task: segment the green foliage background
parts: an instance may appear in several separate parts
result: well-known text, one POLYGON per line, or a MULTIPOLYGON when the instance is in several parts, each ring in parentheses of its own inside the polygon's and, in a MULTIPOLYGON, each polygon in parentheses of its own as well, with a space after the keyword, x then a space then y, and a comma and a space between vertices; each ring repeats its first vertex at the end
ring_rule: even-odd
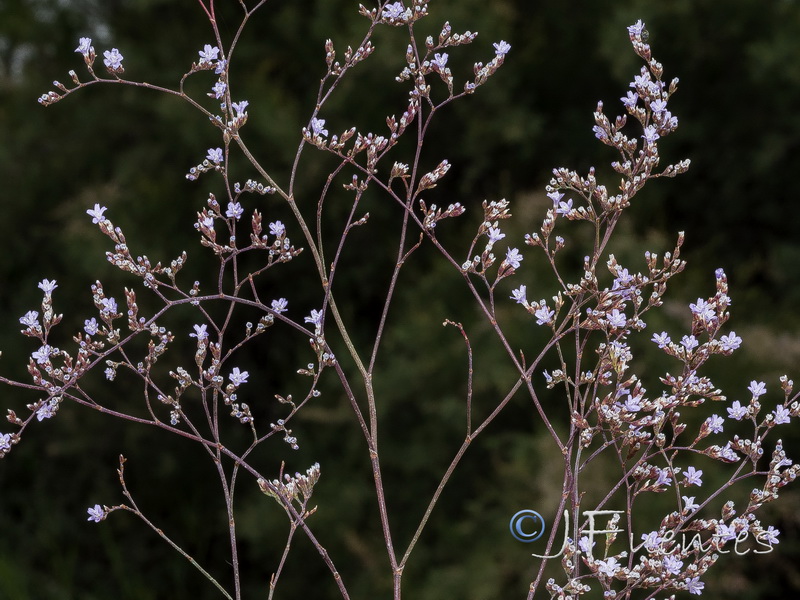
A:
MULTIPOLYGON (((629 48, 625 27, 641 17, 647 24, 655 54, 682 84, 671 106, 682 126, 664 145, 666 159, 692 158, 689 174, 652 184, 630 212, 627 229, 613 251, 635 265, 645 249, 667 249, 678 230, 686 230, 688 270, 675 281, 658 328, 679 332, 688 322, 687 302, 712 294, 714 268, 726 268, 734 301, 732 326, 745 340, 745 348, 731 359, 711 365, 709 373, 732 398, 741 398, 749 379, 765 380, 774 391, 783 372, 800 380, 800 244, 794 178, 800 171, 800 4, 793 0, 688 0, 592 2, 505 0, 435 0, 427 23, 433 32, 447 19, 456 31, 479 30, 477 44, 452 54, 453 68, 492 56, 490 42, 505 38, 513 46, 505 65, 475 96, 444 110, 425 155, 430 166, 447 157, 454 167, 429 200, 468 206, 468 214, 441 234, 455 246, 470 238, 482 199, 510 198, 518 221, 516 236, 535 228, 543 212, 542 190, 554 166, 603 166, 614 157, 591 135, 592 113, 598 99, 613 107, 640 64, 629 48)), ((174 99, 119 86, 95 86, 45 110, 34 101, 71 68, 82 74, 82 58, 73 52, 79 37, 90 35, 97 50, 119 47, 129 77, 171 87, 212 36, 196 3, 161 0, 0 0, 0 260, 0 367, 21 378, 34 343, 18 333, 17 319, 40 302, 36 281, 57 278, 56 309, 65 313, 63 345, 93 311, 88 287, 98 278, 118 292, 132 281, 104 262, 107 244, 84 213, 95 201, 104 204, 139 252, 161 261, 190 251, 189 277, 200 277, 208 257, 196 242, 192 221, 215 184, 213 176, 191 184, 182 175, 218 142, 215 129, 174 99)), ((216 576, 228 583, 224 513, 213 472, 203 454, 186 442, 66 406, 56 418, 36 425, 0 467, 0 599, 216 598, 219 594, 155 536, 123 513, 98 526, 85 521, 86 506, 121 502, 115 471, 118 454, 129 456, 128 482, 143 509, 216 576)), ((464 299, 458 276, 447 271, 430 247, 423 247, 405 273, 380 371, 382 458, 398 544, 402 548, 463 436, 464 350, 456 331, 439 326, 446 317, 469 324, 472 343, 480 352, 475 383, 476 412, 485 415, 512 378, 490 333, 464 299)), ((473 448, 449 486, 404 576, 406 598, 524 598, 538 549, 515 542, 507 532, 508 518, 519 509, 554 507, 560 477, 531 407, 520 397, 473 448)), ((287 172, 323 70, 323 42, 331 36, 339 49, 357 43, 366 24, 350 0, 269 2, 246 31, 232 75, 237 97, 252 102, 245 136, 279 178, 287 172)), ((389 597, 390 584, 364 443, 342 397, 331 387, 294 427, 303 449, 293 454, 278 442, 262 458, 265 472, 275 472, 283 459, 292 473, 320 460, 324 473, 315 495, 320 510, 311 517, 355 598, 389 597)), ((789 597, 800 590, 799 493, 789 488, 764 519, 784 532, 775 552, 757 557, 726 556, 706 579, 709 598, 751 600, 789 597)), ((391 78, 401 68, 404 43, 387 28, 375 40, 379 52, 357 70, 323 114, 333 132, 355 125, 377 131, 386 114, 402 112, 404 92, 391 78)), ((377 227, 397 216, 381 197, 370 198, 375 228, 359 232, 346 259, 352 274, 336 283, 353 298, 344 309, 360 345, 372 334, 392 255, 377 227)), ((287 531, 281 510, 247 482, 237 490, 247 598, 262 597, 287 531)), ((253 375, 252 394, 262 424, 284 413, 269 398, 297 383, 286 375, 307 360, 284 349, 279 340, 240 358, 253 375)), ((337 592, 310 544, 300 537, 279 589, 278 598, 334 598, 337 592)), ((265 292, 295 298, 293 311, 319 306, 301 264, 266 282, 265 292)), ((96 380, 94 391, 129 407, 136 406, 139 390, 96 380)), ((326 161, 307 160, 306 208, 312 210, 326 161)), ((235 2, 222 1, 220 22, 225 36, 238 24, 235 2)), ((6 388, 2 404, 22 412, 33 397, 6 388)), ((642 343, 652 379, 670 366, 642 343)), ((526 262, 523 281, 533 290, 545 270, 526 262)), ((519 325, 519 344, 533 344, 536 333, 527 321, 519 325)), ((180 337, 194 320, 186 314, 171 324, 180 337)), ((800 457, 796 423, 787 445, 790 456, 800 457)), ((264 208, 268 219, 287 218, 275 201, 264 208)))

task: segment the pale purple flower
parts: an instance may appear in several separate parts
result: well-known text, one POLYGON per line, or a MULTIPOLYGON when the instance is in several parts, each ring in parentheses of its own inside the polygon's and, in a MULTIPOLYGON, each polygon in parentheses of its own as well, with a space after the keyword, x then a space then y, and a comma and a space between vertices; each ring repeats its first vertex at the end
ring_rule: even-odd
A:
POLYGON ((656 142, 660 137, 655 126, 649 124, 644 130, 644 136, 645 140, 648 144, 652 144, 656 142))
POLYGON ((629 34, 634 37, 640 37, 645 26, 641 20, 637 20, 635 24, 627 27, 629 34))
POLYGON ((226 214, 227 218, 233 218, 239 220, 243 214, 243 208, 239 202, 229 202, 227 207, 226 214))
POLYGON ((641 396, 637 396, 635 397, 629 397, 623 405, 624 409, 629 412, 637 412, 642 409, 641 400, 641 396))
POLYGON ((84 329, 88 335, 94 335, 98 333, 98 324, 95 318, 93 317, 90 319, 85 320, 84 325, 84 329))
POLYGON ((40 289, 48 296, 58 287, 55 280, 51 280, 45 279, 38 283, 38 288, 40 289))
POLYGON ((115 379, 116 373, 115 369, 111 367, 109 367, 104 370, 104 374, 105 374, 107 380, 112 381, 115 379))
POLYGON ((325 127, 325 119, 312 118, 311 123, 311 129, 315 135, 323 136, 327 136, 329 132, 325 127))
POLYGON ((215 70, 215 74, 219 75, 223 73, 225 70, 227 66, 227 61, 224 59, 220 59, 217 63, 215 70))
POLYGON ((720 451, 720 456, 725 459, 731 462, 737 462, 741 459, 735 452, 732 448, 729 441, 720 451))
POLYGON ((593 541, 589 546, 589 541, 590 541, 588 536, 582 536, 578 543, 578 546, 581 551, 588 556, 592 555, 591 549, 597 544, 593 541))
POLYGON ((736 537, 736 533, 733 527, 720 522, 717 526, 714 534, 722 543, 734 540, 736 537))
POLYGON ((649 89, 651 82, 650 73, 643 66, 642 72, 634 77, 634 81, 630 85, 629 87, 649 89))
POLYGON ((707 418, 706 422, 708 425, 709 430, 713 433, 721 433, 723 430, 724 419, 718 415, 714 414, 707 418))
POLYGON ((643 540, 643 544, 646 550, 652 552, 657 549, 662 540, 662 539, 655 530, 647 534, 642 534, 641 539, 643 540))
POLYGON ((617 275, 614 280, 612 287, 612 291, 618 290, 618 289, 626 287, 633 281, 633 276, 629 272, 627 268, 622 268, 617 275))
POLYGON ((284 224, 280 221, 276 221, 269 224, 269 230, 272 235, 276 236, 280 236, 285 234, 286 229, 284 224))
POLYGON ((656 486, 671 485, 672 481, 669 470, 665 468, 666 469, 660 469, 659 467, 657 479, 655 483, 656 486))
POLYGON ((662 112, 656 113, 656 121, 662 128, 669 129, 673 129, 677 128, 678 122, 677 117, 673 116, 671 112, 666 110, 662 112))
POLYGON ((52 399, 41 406, 36 412, 37 420, 41 422, 42 420, 50 418, 54 416, 57 411, 58 407, 58 400, 52 399))
POLYGON ((666 332, 662 332, 659 334, 654 334, 652 340, 652 341, 658 345, 658 347, 663 349, 671 343, 671 340, 669 336, 666 332))
POLYGON ((87 37, 81 37, 79 41, 79 46, 75 50, 75 52, 80 53, 86 56, 94 52, 92 45, 92 39, 87 37))
POLYGON ((508 248, 505 261, 508 265, 515 269, 519 268, 523 257, 519 252, 518 248, 508 248))
POLYGON ((431 65, 436 69, 440 71, 444 71, 446 69, 446 65, 449 57, 447 53, 436 53, 434 58, 431 62, 431 65))
POLYGON ((700 318, 705 321, 709 321, 713 319, 715 315, 715 311, 713 306, 705 300, 701 298, 698 298, 697 302, 689 305, 691 312, 700 318))
POLYGON ((547 197, 553 200, 554 206, 554 208, 558 205, 559 201, 564 197, 564 193, 563 193, 559 191, 552 191, 548 193, 547 192, 547 197))
POLYGON ((693 334, 689 336, 683 336, 681 340, 681 345, 683 345, 686 349, 690 351, 697 347, 699 343, 693 334))
POLYGON ((236 386, 246 383, 249 376, 249 371, 240 371, 239 367, 234 367, 229 377, 232 383, 236 386))
POLYGON ((650 106, 651 110, 655 113, 660 113, 666 110, 667 104, 665 100, 661 99, 656 99, 651 102, 650 106))
POLYGON ((758 398, 766 393, 766 387, 764 382, 758 382, 753 379, 748 387, 748 391, 752 393, 753 398, 758 398))
POLYGON ((670 574, 675 575, 679 574, 681 569, 683 565, 683 561, 671 555, 667 555, 663 561, 663 566, 665 571, 670 574))
POLYGON ((593 125, 592 130, 595 134, 596 138, 602 141, 607 141, 608 137, 607 131, 598 125, 593 125))
POLYGON ((206 229, 210 230, 214 230, 214 219, 212 216, 208 215, 201 218, 201 223, 206 229))
POLYGON ((39 364, 43 364, 49 361, 50 356, 53 352, 53 348, 47 344, 45 344, 36 351, 32 353, 31 357, 39 364))
POLYGON ((98 504, 94 506, 87 509, 89 516, 87 520, 92 521, 98 523, 106 518, 106 514, 103 508, 98 504))
POLYGON ((201 65, 209 63, 218 58, 219 52, 219 48, 216 46, 213 47, 209 44, 205 44, 203 51, 199 51, 200 61, 201 65))
POLYGON ((28 311, 24 316, 19 319, 19 322, 29 328, 34 328, 39 326, 38 315, 38 311, 28 311))
POLYGON ((537 319, 536 323, 539 325, 549 324, 552 323, 555 314, 555 310, 550 310, 546 305, 542 305, 540 308, 535 311, 534 315, 537 319))
POLYGON ((636 105, 639 99, 638 94, 632 91, 628 91, 626 97, 619 98, 627 109, 633 109, 636 105))
POLYGON ((730 418, 737 420, 740 420, 746 416, 747 416, 747 408, 742 406, 738 400, 734 401, 731 407, 727 409, 730 418))
POLYGON ((568 213, 573 209, 573 200, 569 198, 566 202, 560 201, 556 210, 556 214, 566 215, 568 213))
POLYGON ((11 448, 11 434, 0 434, 0 451, 5 451, 11 448))
POLYGON ((117 304, 115 298, 104 298, 100 301, 102 305, 102 312, 113 314, 117 314, 118 310, 117 304))
POLYGON ((779 405, 773 413, 775 420, 775 424, 784 424, 790 422, 790 415, 789 411, 785 406, 779 405))
POLYGON ((691 594, 701 595, 704 587, 704 583, 700 581, 699 576, 690 578, 686 578, 685 582, 688 590, 691 594))
POLYGON ((104 51, 104 63, 107 68, 114 71, 122 69, 122 61, 124 57, 116 48, 112 48, 112 51, 104 51))
POLYGON ((606 319, 611 326, 615 328, 621 328, 626 325, 627 321, 625 314, 620 312, 619 310, 615 308, 607 315, 606 319))
POLYGON ((738 349, 741 345, 742 339, 733 332, 729 333, 731 334, 723 335, 719 340, 722 347, 724 351, 731 351, 738 349))
POLYGON ((693 466, 689 466, 684 473, 684 481, 685 485, 695 485, 700 486, 702 485, 702 481, 701 477, 704 471, 695 469, 693 466))
POLYGON ((313 324, 318 327, 321 326, 323 316, 323 312, 318 310, 312 309, 310 316, 306 316, 304 319, 305 323, 313 324))
POLYGON ((496 43, 493 43, 493 47, 495 48, 495 52, 497 56, 504 56, 511 50, 511 45, 506 42, 506 41, 502 40, 496 43))
POLYGON ((220 164, 223 160, 223 152, 222 148, 216 147, 218 148, 209 148, 207 154, 206 158, 216 164, 220 164))
POLYGON ((489 227, 488 230, 489 244, 493 244, 505 237, 505 234, 500 231, 499 227, 489 227))
POLYGON ((226 91, 227 87, 224 81, 217 81, 212 88, 212 95, 215 99, 219 99, 223 97, 226 91))
POLYGON ((512 295, 510 298, 515 300, 518 304, 527 304, 526 291, 526 285, 521 285, 520 287, 512 291, 512 295))
POLYGON ((699 508, 699 504, 695 503, 695 497, 682 496, 684 503, 684 510, 691 512, 699 508))
POLYGON ((764 530, 758 537, 763 540, 765 540, 770 544, 779 544, 778 536, 781 532, 770 525, 767 530, 764 530))
POLYGON ((194 333, 189 334, 190 337, 194 337, 198 339, 198 341, 204 340, 208 338, 207 328, 207 324, 193 324, 194 333))
POLYGON ((246 110, 249 104, 248 100, 244 100, 238 103, 236 102, 232 103, 232 107, 236 112, 236 117, 241 117, 246 114, 246 110))
POLYGON ((405 11, 405 9, 402 3, 398 1, 391 4, 386 5, 384 8, 381 16, 385 19, 396 19, 402 17, 405 11))
POLYGON ((104 213, 107 209, 107 207, 103 206, 96 202, 93 209, 89 209, 85 212, 92 217, 92 223, 95 224, 99 223, 101 221, 105 220, 104 213))
POLYGON ((282 313, 288 311, 288 302, 286 298, 280 298, 271 302, 271 306, 272 310, 278 313, 282 313))
POLYGON ((621 567, 616 558, 612 556, 605 560, 601 560, 597 561, 597 565, 601 574, 609 577, 613 577, 617 569, 621 567))

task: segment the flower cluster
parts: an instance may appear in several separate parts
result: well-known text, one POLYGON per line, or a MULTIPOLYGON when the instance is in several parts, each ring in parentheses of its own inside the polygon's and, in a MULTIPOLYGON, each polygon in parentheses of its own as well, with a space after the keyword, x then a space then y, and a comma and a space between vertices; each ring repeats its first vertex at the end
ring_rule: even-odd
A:
MULTIPOLYGON (((644 254, 646 269, 638 271, 620 264, 613 254, 603 258, 605 245, 622 213, 646 182, 658 176, 674 176, 689 168, 686 160, 659 171, 659 141, 677 128, 678 120, 668 109, 668 101, 677 88, 677 80, 664 84, 662 67, 652 56, 644 26, 640 21, 628 29, 635 52, 646 62, 622 102, 627 114, 610 121, 598 103, 593 130, 598 139, 618 152, 620 159, 611 166, 623 178, 615 195, 599 182, 594 167, 585 176, 569 169, 556 169, 546 192, 552 203, 539 230, 524 237, 528 245, 543 251, 562 287, 552 304, 529 301, 527 284, 512 290, 511 299, 525 308, 538 325, 551 327, 561 364, 543 374, 548 389, 563 385, 568 400, 573 439, 581 446, 575 472, 590 471, 596 458, 612 452, 625 475, 611 488, 627 511, 599 511, 615 513, 605 530, 596 530, 591 517, 578 526, 578 545, 567 539, 562 550, 566 584, 551 579, 545 586, 553 598, 571 598, 590 591, 586 570, 608 598, 626 597, 633 589, 685 591, 698 596, 704 592, 703 574, 725 553, 770 552, 780 533, 773 527, 763 528, 755 514, 764 503, 776 499, 780 488, 795 478, 800 469, 786 457, 778 440, 763 488, 754 489, 745 508, 737 516, 733 501, 725 502, 720 519, 706 515, 720 491, 704 490, 705 469, 691 463, 699 459, 739 464, 722 488, 747 478, 762 478, 765 439, 775 426, 788 424, 800 411, 790 380, 783 376, 784 401, 762 416, 760 398, 768 393, 766 383, 753 380, 748 387, 750 402, 729 401, 701 370, 713 355, 729 356, 743 344, 742 337, 723 329, 730 316, 727 276, 721 268, 715 272, 715 295, 690 303, 691 327, 675 341, 667 331, 652 334, 651 341, 679 364, 677 370, 659 377, 665 389, 650 395, 634 371, 634 348, 628 338, 647 328, 646 312, 661 305, 668 281, 686 266, 680 258, 681 234, 673 252, 644 254), (562 221, 589 221, 597 231, 595 244, 585 256, 582 275, 576 282, 563 278, 554 256, 566 246, 563 236, 553 234, 562 221), (610 553, 618 534, 632 539, 636 509, 651 493, 662 493, 674 490, 679 505, 636 547, 610 553), (724 409, 705 418, 693 438, 683 439, 692 425, 683 413, 708 401, 724 403, 724 409), (707 444, 706 438, 726 433, 726 417, 732 421, 750 420, 754 432, 747 438, 734 433, 722 444, 707 444), (565 362, 564 340, 573 334, 579 350, 577 368, 565 362), (593 556, 594 534, 606 534, 606 550, 601 560, 593 556), (626 125, 631 116, 638 124, 642 135, 632 138, 626 125), (581 368, 591 347, 598 357, 594 367, 581 368), (627 512, 629 532, 618 528, 620 514, 627 512), (590 336, 600 336, 595 345, 589 343, 590 336), (603 266, 611 276, 600 274, 603 266)), ((465 271, 480 273, 482 265, 490 265, 494 257, 486 252, 463 265, 465 271)), ((487 222, 482 232, 489 237, 487 249, 504 237, 495 223, 487 222)), ((510 250, 501 268, 519 269, 519 256, 510 250)), ((580 490, 565 487, 564 496, 581 497, 580 490)))
POLYGON ((280 502, 285 502, 289 503, 296 502, 304 509, 312 495, 314 487, 320 476, 320 465, 316 463, 306 470, 305 474, 297 473, 293 476, 286 474, 283 475, 283 480, 279 478, 274 480, 268 481, 264 479, 258 479, 258 485, 263 493, 273 497, 280 502))

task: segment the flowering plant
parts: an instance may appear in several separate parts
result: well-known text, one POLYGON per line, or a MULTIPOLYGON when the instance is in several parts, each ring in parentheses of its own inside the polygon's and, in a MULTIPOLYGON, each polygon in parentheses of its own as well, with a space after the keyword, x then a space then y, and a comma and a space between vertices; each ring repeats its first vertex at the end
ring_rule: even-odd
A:
POLYGON ((530 583, 528 595, 563 599, 602 592, 604 598, 654 597, 660 593, 704 591, 703 575, 721 557, 750 539, 762 553, 779 543, 779 531, 761 524, 756 512, 800 471, 785 454, 779 439, 764 457, 771 430, 800 415, 800 403, 787 376, 780 378, 783 400, 762 413, 766 384, 752 381, 749 401, 731 403, 700 369, 713 355, 730 356, 743 341, 725 328, 731 302, 725 272, 715 272, 715 294, 690 304, 691 329, 676 343, 666 331, 650 338, 678 366, 659 378, 662 390, 648 394, 641 374, 634 374, 634 341, 646 328, 646 313, 661 306, 669 280, 683 270, 681 234, 672 253, 646 252, 642 270, 624 266, 607 250, 620 221, 647 182, 680 174, 689 169, 688 159, 660 168, 659 141, 677 129, 678 121, 667 107, 678 81, 666 82, 641 21, 627 29, 635 53, 645 62, 621 101, 625 113, 610 120, 600 102, 595 112, 594 136, 618 154, 611 167, 622 179, 614 193, 599 181, 594 167, 584 174, 563 167, 555 170, 545 193, 552 203, 537 231, 525 235, 527 254, 512 244, 497 256, 494 249, 506 236, 500 222, 513 218, 508 200, 484 201, 476 231, 466 249, 453 249, 438 238, 439 225, 473 211, 459 201, 442 208, 423 198, 444 179, 452 165, 445 158, 426 170, 422 149, 439 109, 476 92, 503 64, 512 47, 501 39, 463 82, 451 70, 449 53, 476 40, 476 32, 455 33, 447 22, 436 36, 418 36, 418 23, 428 15, 428 0, 379 2, 376 8, 358 7, 367 24, 362 41, 338 58, 332 40, 325 43, 325 69, 307 123, 299 133, 290 176, 280 178, 259 160, 245 136, 250 103, 236 95, 230 71, 241 30, 266 1, 240 4, 244 15, 234 37, 226 43, 217 24, 214 0, 197 0, 214 33, 175 90, 124 78, 123 56, 116 47, 102 53, 107 76, 95 73, 96 54, 90 38, 81 38, 78 48, 90 76, 86 82, 71 70, 72 88, 59 83, 38 101, 48 106, 92 84, 111 83, 143 87, 175 96, 203 114, 222 139, 185 176, 191 182, 214 174, 223 181, 224 200, 210 193, 194 224, 200 243, 216 257, 215 270, 206 281, 183 282, 186 251, 166 265, 132 253, 125 235, 98 202, 85 211, 113 246, 106 257, 160 303, 157 310, 141 315, 136 288, 125 288, 121 304, 98 280, 91 288, 96 314, 88 315, 71 351, 56 347, 53 332, 63 317, 54 308, 55 281, 43 279, 41 312, 33 309, 20 318, 23 334, 39 342, 27 365, 33 383, 0 378, 4 383, 33 390, 39 395, 23 417, 7 412, 15 431, 0 434, 0 456, 5 456, 35 422, 54 417, 63 406, 74 403, 134 423, 151 425, 199 444, 212 460, 219 477, 229 527, 231 584, 222 584, 139 509, 124 478, 125 459, 120 457, 118 475, 126 503, 89 507, 88 520, 100 522, 119 509, 133 513, 203 573, 225 598, 243 597, 233 491, 240 475, 248 477, 285 512, 290 528, 281 558, 268 583, 273 597, 297 532, 302 532, 318 551, 343 599, 351 596, 346 583, 315 529, 310 501, 326 464, 323 456, 303 473, 267 473, 255 459, 255 450, 276 436, 296 450, 302 442, 290 427, 298 414, 322 395, 323 377, 337 381, 361 432, 370 466, 395 599, 401 597, 403 574, 444 489, 470 448, 522 389, 563 460, 562 491, 551 531, 530 583), (463 286, 502 345, 515 374, 507 392, 480 422, 473 423, 473 347, 467 326, 447 319, 462 335, 470 367, 466 395, 466 432, 405 549, 394 540, 378 436, 381 398, 376 389, 377 364, 403 266, 427 242, 462 279, 463 286), (390 270, 375 337, 366 345, 353 337, 335 281, 355 229, 372 225, 361 207, 378 190, 396 205, 397 258, 390 270), (329 99, 340 91, 340 82, 374 53, 374 31, 389 26, 408 35, 405 63, 394 79, 409 89, 401 116, 387 115, 383 134, 347 126, 336 131, 324 116, 329 99), (265 411, 247 390, 250 373, 235 362, 245 349, 280 328, 310 347, 310 359, 296 371, 307 380, 300 394, 273 395, 286 413, 272 424, 261 423, 265 411), (317 304, 301 317, 289 293, 266 296, 261 281, 299 257, 310 264, 319 283, 317 304), (145 416, 97 398, 82 385, 83 377, 99 368, 111 382, 123 373, 143 386, 145 416), (335 163, 308 218, 297 185, 303 158, 312 148, 335 163), (550 299, 529 300, 529 284, 519 283, 506 300, 506 278, 524 278, 523 262, 538 256, 550 267, 557 290, 550 299), (502 304, 515 304, 548 336, 542 347, 517 349, 508 335, 502 304), (348 215, 333 243, 327 239, 326 202, 335 196, 335 181, 350 195, 348 215), (658 523, 643 523, 639 509, 656 495, 673 503, 658 523), (593 232, 588 248, 577 248, 561 234, 575 221, 586 222, 593 232), (711 491, 704 490, 704 470, 717 463, 731 466, 726 480, 711 491), (750 478, 759 482, 743 506, 727 498, 730 485, 750 478), (195 320, 191 330, 174 333, 163 324, 176 311, 189 311, 195 320), (291 223, 267 216, 260 197, 275 197, 289 210, 291 223), (204 73, 214 75, 203 98, 185 92, 186 79, 204 73), (723 407, 698 424, 681 414, 710 400, 723 407), (193 356, 183 359, 168 354, 177 336, 193 339, 193 356), (752 425, 751 432, 708 444, 735 421, 752 425), (562 257, 576 251, 585 256, 575 279, 562 257), (563 409, 546 410, 545 389, 558 390, 563 409), (582 483, 599 470, 609 485, 598 492, 582 483), (232 174, 244 161, 258 176, 241 182, 232 174), (247 430, 249 442, 239 449, 230 424, 247 430), (258 316, 237 330, 239 314, 258 316), (609 515, 607 526, 595 529, 597 515, 609 515), (563 572, 545 577, 556 558, 563 572), (596 549, 596 535, 605 537, 604 549, 596 549), (410 137, 411 152, 400 142, 410 137))

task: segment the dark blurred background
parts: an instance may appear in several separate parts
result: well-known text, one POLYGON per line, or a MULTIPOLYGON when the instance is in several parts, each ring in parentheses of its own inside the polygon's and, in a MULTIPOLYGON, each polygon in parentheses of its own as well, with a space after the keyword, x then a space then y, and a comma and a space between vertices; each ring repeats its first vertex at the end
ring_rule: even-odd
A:
MULTIPOLYGON (((593 138, 591 113, 600 98, 613 115, 641 61, 630 50, 625 26, 644 19, 655 55, 682 84, 671 105, 681 127, 661 145, 665 162, 691 157, 691 171, 677 179, 653 182, 636 200, 613 251, 630 267, 642 268, 643 250, 669 250, 678 230, 685 230, 687 270, 673 282, 666 306, 639 342, 643 375, 657 396, 657 377, 672 365, 645 342, 655 329, 682 335, 688 324, 688 303, 713 294, 714 268, 728 272, 733 300, 731 328, 744 338, 744 348, 730 359, 712 361, 706 372, 734 399, 747 399, 746 385, 752 378, 768 382, 767 406, 779 398, 777 376, 797 375, 800 355, 800 244, 796 177, 800 174, 800 4, 793 0, 621 0, 613 2, 438 0, 419 29, 435 35, 447 19, 456 31, 479 31, 475 45, 452 51, 450 67, 462 85, 474 62, 492 57, 491 42, 504 39, 513 46, 501 71, 473 96, 442 110, 422 160, 431 167, 446 157, 454 168, 426 200, 443 204, 459 201, 469 210, 458 222, 441 224, 443 238, 460 257, 480 218, 480 201, 508 198, 517 218, 504 243, 537 229, 547 203, 542 194, 552 167, 599 168, 613 188, 612 153, 593 138)), ((35 101, 72 68, 85 80, 82 58, 73 52, 82 36, 92 37, 98 54, 114 46, 123 53, 127 78, 173 87, 204 45, 214 39, 197 3, 160 0, 0 0, 0 282, 2 373, 22 378, 35 342, 18 334, 18 318, 41 301, 37 281, 57 278, 56 309, 66 315, 53 343, 71 348, 70 336, 93 312, 89 288, 97 278, 121 301, 123 286, 137 283, 104 262, 109 245, 84 212, 97 201, 126 233, 134 253, 168 261, 185 248, 191 255, 184 282, 199 279, 212 262, 191 227, 209 192, 221 189, 213 175, 190 184, 183 174, 221 140, 203 117, 172 97, 122 86, 94 86, 44 110, 35 101)), ((224 511, 212 465, 197 447, 156 430, 134 427, 67 405, 53 419, 34 425, 0 467, 0 599, 217 598, 220 593, 131 515, 118 512, 101 525, 86 522, 86 506, 122 502, 115 472, 118 454, 127 455, 129 487, 147 514, 226 585, 230 582, 224 511)), ((475 418, 484 418, 514 380, 491 333, 463 298, 463 285, 425 244, 405 272, 378 368, 384 468, 397 548, 404 548, 438 481, 464 437, 465 349, 455 330, 440 328, 444 317, 465 322, 476 350, 475 418)), ((521 508, 535 508, 551 519, 560 489, 557 462, 529 403, 521 395, 471 448, 445 493, 403 576, 407 598, 523 598, 536 566, 530 555, 543 547, 518 543, 508 534, 508 518, 521 508)), ((236 99, 250 100, 250 120, 242 135, 279 181, 284 182, 324 70, 324 39, 331 37, 339 49, 358 44, 367 23, 350 0, 269 1, 244 32, 231 76, 236 99)), ((364 443, 346 402, 330 379, 321 398, 292 426, 302 448, 294 453, 283 443, 266 444, 257 462, 264 473, 276 473, 282 460, 291 473, 322 463, 313 522, 355 598, 389 597, 390 585, 364 443)), ((705 578, 707 597, 764 600, 800 593, 798 492, 789 487, 761 519, 784 532, 774 553, 724 556, 705 578)), ((364 201, 374 220, 352 236, 339 281, 340 303, 360 348, 367 348, 393 258, 380 226, 396 227, 398 212, 376 192, 364 201)), ((405 89, 392 78, 403 67, 403 32, 385 27, 375 36, 376 54, 357 69, 322 113, 332 134, 354 125, 381 133, 385 115, 403 113, 405 89)), ((244 480, 236 490, 246 598, 264 597, 286 535, 286 520, 277 505, 244 480)), ((302 395, 305 382, 290 374, 311 358, 288 332, 275 332, 237 362, 253 374, 245 392, 262 427, 287 411, 272 399, 275 393, 302 395)), ((336 598, 336 588, 312 547, 300 534, 278 589, 278 598, 336 598)), ((266 297, 287 296, 296 319, 320 304, 309 255, 263 282, 266 297)), ((85 383, 100 402, 132 412, 143 410, 134 379, 108 384, 100 376, 85 383)), ((329 161, 308 151, 297 198, 310 215, 329 161)), ((531 299, 552 294, 545 267, 529 252, 521 274, 500 292, 526 282, 531 299)), ((177 365, 196 314, 186 313, 168 322, 179 338, 164 362, 177 365)), ((219 1, 219 26, 228 41, 239 23, 238 2, 219 1)), ((1 405, 23 413, 36 397, 6 388, 1 405)), ((275 199, 251 199, 268 221, 290 217, 275 199)), ((537 332, 524 320, 513 339, 527 348, 535 347, 537 332)), ((191 79, 188 90, 199 98, 215 81, 209 73, 191 79)), ((351 197, 342 192, 329 200, 331 218, 341 218, 351 197)), ((790 456, 800 456, 796 422, 783 437, 790 456)), ((724 476, 724 469, 707 464, 708 485, 724 476)), ((519 311, 510 305, 502 310, 509 324, 519 311)), ((745 499, 754 482, 732 492, 745 499)), ((719 407, 702 407, 697 422, 719 407)), ((542 395, 557 411, 556 395, 542 395)))

